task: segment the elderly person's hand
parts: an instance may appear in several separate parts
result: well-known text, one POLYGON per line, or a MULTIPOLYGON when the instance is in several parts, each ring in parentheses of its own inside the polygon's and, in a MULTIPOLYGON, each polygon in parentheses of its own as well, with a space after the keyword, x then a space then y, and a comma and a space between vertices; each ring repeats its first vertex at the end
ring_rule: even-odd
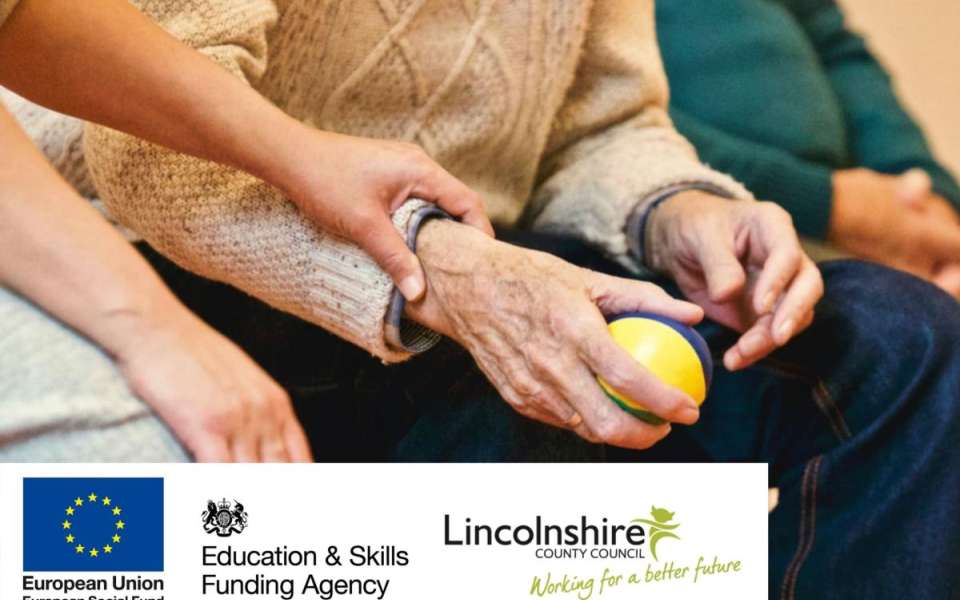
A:
POLYGON ((579 268, 552 256, 497 242, 474 229, 447 221, 431 221, 424 226, 418 238, 418 251, 428 276, 429 290, 422 304, 407 306, 411 317, 457 341, 467 349, 502 396, 517 412, 552 425, 571 429, 587 440, 640 449, 653 445, 670 431, 669 423, 654 427, 625 413, 607 398, 595 379, 597 375, 626 396, 642 400, 647 409, 668 421, 691 425, 700 414, 693 400, 676 388, 667 386, 633 360, 609 335, 604 316, 631 311, 654 312, 692 325, 702 318, 701 308, 672 298, 656 285, 611 277, 579 268))
POLYGON ((689 191, 671 197, 652 212, 648 220, 646 236, 646 260, 650 267, 671 276, 689 299, 703 307, 707 317, 743 333, 734 347, 728 350, 724 358, 725 367, 732 370, 744 368, 764 357, 809 326, 813 319, 815 305, 823 294, 823 283, 818 269, 802 249, 788 213, 774 203, 731 201, 701 192, 689 191))
POLYGON ((960 261, 960 221, 954 208, 941 197, 933 193, 929 176, 922 171, 912 170, 899 176, 888 175, 865 169, 854 169, 834 173, 834 199, 830 230, 828 239, 837 246, 857 256, 908 272, 935 283, 954 296, 960 295, 960 277, 956 274, 960 261))

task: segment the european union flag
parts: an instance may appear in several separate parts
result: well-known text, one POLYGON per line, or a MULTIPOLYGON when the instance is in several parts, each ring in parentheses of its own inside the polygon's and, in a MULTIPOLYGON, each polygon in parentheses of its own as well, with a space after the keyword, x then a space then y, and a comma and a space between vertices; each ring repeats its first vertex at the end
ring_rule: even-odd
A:
POLYGON ((25 478, 23 485, 24 520, 23 527, 23 571, 133 571, 154 572, 163 570, 163 535, 164 531, 163 478, 25 478))

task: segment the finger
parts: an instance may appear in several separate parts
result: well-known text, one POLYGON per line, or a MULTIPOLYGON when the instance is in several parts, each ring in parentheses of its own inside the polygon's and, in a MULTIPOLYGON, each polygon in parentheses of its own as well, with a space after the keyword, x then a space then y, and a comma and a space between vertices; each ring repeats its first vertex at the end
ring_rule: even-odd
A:
POLYGON ((290 462, 290 457, 287 451, 285 440, 279 427, 273 425, 268 432, 260 438, 260 447, 259 454, 263 462, 276 463, 283 463, 290 462))
POLYGON ((426 290, 425 279, 419 260, 409 248, 385 213, 372 219, 370 224, 355 240, 392 279, 401 293, 407 301, 414 302, 420 299, 426 290))
POLYGON ((779 238, 769 250, 769 255, 764 264, 756 283, 753 300, 754 308, 759 315, 767 314, 772 311, 777 304, 785 290, 801 268, 804 256, 798 242, 791 236, 779 238))
POLYGON ((625 350, 613 341, 605 330, 601 334, 587 338, 581 347, 581 357, 592 372, 603 378, 605 383, 624 396, 643 405, 645 409, 665 420, 689 425, 695 423, 699 417, 699 409, 694 401, 680 389, 667 385, 643 367, 625 350))
POLYGON ((771 333, 771 324, 773 320, 773 316, 769 314, 763 316, 737 340, 734 346, 727 350, 724 356, 724 366, 731 371, 736 371, 750 366, 771 353, 776 349, 777 345, 771 333))
POLYGON ((232 462, 233 459, 228 444, 224 439, 217 436, 206 435, 199 441, 193 444, 192 450, 195 461, 199 463, 223 463, 232 462))
POLYGON ((952 262, 960 259, 960 229, 955 222, 942 220, 920 219, 917 232, 915 238, 918 249, 922 251, 935 262, 952 262))
POLYGON ((824 290, 822 277, 816 265, 810 259, 804 259, 802 268, 790 286, 776 310, 772 327, 773 337, 778 345, 783 346, 800 330, 799 324, 803 322, 807 314, 812 312, 815 306, 822 296, 824 290))
POLYGON ((283 434, 285 441, 286 447, 290 460, 294 462, 313 462, 313 457, 308 440, 302 426, 291 409, 291 415, 285 422, 283 426, 283 434))
POLYGON ((627 312, 648 312, 671 318, 686 324, 692 325, 701 321, 704 315, 703 309, 695 304, 674 298, 661 288, 655 284, 614 277, 591 271, 589 281, 594 302, 604 315, 614 315, 627 312))
POLYGON ((442 168, 435 168, 413 189, 411 195, 434 202, 448 213, 465 223, 483 231, 492 237, 494 235, 493 228, 486 214, 482 200, 479 195, 455 177, 442 168))
POLYGON ((721 303, 729 300, 742 289, 746 282, 746 274, 740 262, 733 251, 732 240, 722 239, 715 234, 710 239, 702 241, 696 253, 707 284, 709 298, 712 302, 721 303))
POLYGON ((259 445, 259 440, 254 438, 243 432, 232 439, 231 444, 232 454, 236 462, 243 463, 255 463, 260 462, 259 445))
POLYGON ((581 365, 567 373, 566 396, 568 400, 583 418, 583 424, 576 430, 580 436, 587 440, 600 442, 620 447, 635 449, 647 449, 668 435, 671 430, 670 423, 651 425, 626 413, 605 395, 593 375, 585 366, 581 365))

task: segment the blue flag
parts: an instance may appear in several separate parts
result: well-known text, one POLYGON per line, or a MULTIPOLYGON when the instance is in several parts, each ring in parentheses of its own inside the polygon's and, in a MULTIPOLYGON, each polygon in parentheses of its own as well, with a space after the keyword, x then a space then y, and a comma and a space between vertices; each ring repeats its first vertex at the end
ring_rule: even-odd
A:
POLYGON ((23 571, 132 571, 155 572, 163 570, 163 492, 163 478, 25 478, 23 485, 24 518, 23 527, 23 571))

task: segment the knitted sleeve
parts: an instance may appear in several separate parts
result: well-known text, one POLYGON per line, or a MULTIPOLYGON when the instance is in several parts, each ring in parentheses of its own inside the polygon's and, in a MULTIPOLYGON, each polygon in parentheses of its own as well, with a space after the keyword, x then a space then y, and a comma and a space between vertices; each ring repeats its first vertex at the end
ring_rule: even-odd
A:
POLYGON ((689 188, 715 190, 719 195, 742 199, 752 198, 748 190, 731 178, 701 164, 693 147, 675 131, 667 113, 668 87, 655 36, 653 0, 614 0, 594 3, 575 80, 555 121, 530 212, 534 228, 575 236, 599 248, 619 263, 635 271, 642 269, 642 259, 629 243, 625 232, 628 219, 666 191, 689 188))
POLYGON ((0 26, 2 26, 13 10, 19 1, 20 0, 0 0, 0 26))
MULTIPOLYGON (((319 325, 388 362, 400 361, 430 345, 432 337, 407 334, 402 337, 422 342, 405 349, 392 348, 385 340, 385 318, 393 289, 391 279, 357 246, 314 227, 278 190, 238 170, 196 159, 100 126, 88 125, 85 134, 85 156, 97 190, 113 217, 146 239, 153 247, 184 268, 211 279, 226 282, 278 308, 319 325)), ((267 30, 276 20, 276 8, 269 0, 172 0, 165 2, 142 2, 145 12, 176 35, 254 86, 266 68, 267 30)), ((408 202, 394 214, 394 224, 404 233, 413 214, 424 204, 408 202)))

